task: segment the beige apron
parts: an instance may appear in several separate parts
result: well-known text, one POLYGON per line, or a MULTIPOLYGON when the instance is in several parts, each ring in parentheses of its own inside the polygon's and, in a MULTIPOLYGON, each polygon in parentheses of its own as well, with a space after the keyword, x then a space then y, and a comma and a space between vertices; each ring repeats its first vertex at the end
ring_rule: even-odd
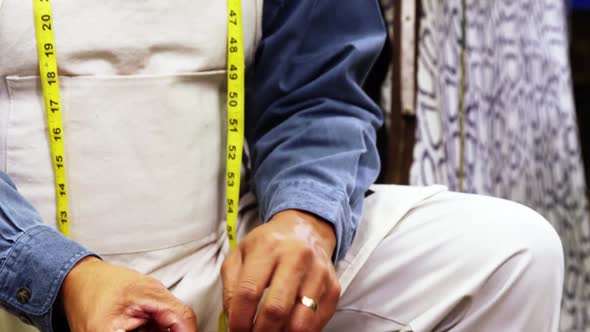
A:
MULTIPOLYGON (((191 0, 163 1, 58 1, 54 3, 54 24, 60 69, 72 238, 102 254, 128 253, 167 248, 208 237, 216 231, 223 212, 222 199, 224 128, 224 73, 226 54, 226 1, 191 0)), ((0 158, 4 169, 40 213, 46 223, 55 224, 55 195, 40 83, 38 77, 31 1, 5 0, 0 11, 0 89, 4 95, 0 102, 0 126, 1 130, 0 158)), ((261 0, 244 1, 245 17, 245 42, 250 61, 257 42, 261 0)))
MULTIPOLYGON (((225 125, 226 1, 194 0, 163 1, 159 0, 123 1, 53 0, 54 24, 60 72, 72 237, 114 263, 127 265, 161 278, 170 287, 179 281, 190 258, 191 265, 206 265, 208 257, 202 251, 222 237, 225 125)), ((14 180, 20 191, 40 213, 46 223, 55 225, 55 195, 44 111, 38 71, 31 1, 0 0, 0 148, 0 167, 14 180)), ((244 32, 247 62, 251 63, 260 36, 262 0, 243 0, 244 32)), ((206 283, 191 288, 191 296, 198 296, 208 288, 206 283)))

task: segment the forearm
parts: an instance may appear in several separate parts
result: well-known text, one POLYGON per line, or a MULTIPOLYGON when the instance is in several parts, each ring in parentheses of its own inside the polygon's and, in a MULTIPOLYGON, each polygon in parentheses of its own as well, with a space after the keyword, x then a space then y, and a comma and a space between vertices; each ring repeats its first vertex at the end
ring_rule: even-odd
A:
POLYGON ((346 2, 331 0, 327 1, 287 1, 279 8, 275 5, 264 6, 270 19, 264 24, 263 37, 252 78, 253 93, 250 97, 248 140, 252 147, 255 163, 255 180, 262 218, 267 222, 274 214, 287 209, 303 210, 318 216, 333 226, 337 240, 334 260, 342 259, 353 238, 361 214, 364 195, 377 176, 380 167, 376 145, 376 130, 382 122, 381 112, 362 89, 363 81, 381 50, 385 39, 385 31, 377 1, 352 0, 346 2))
POLYGON ((14 185, 4 173, 0 173, 0 306, 43 331, 52 331, 51 324, 52 309, 64 278, 74 265, 81 259, 92 254, 89 250, 66 238, 48 226, 43 224, 40 217, 33 207, 19 194, 14 185))

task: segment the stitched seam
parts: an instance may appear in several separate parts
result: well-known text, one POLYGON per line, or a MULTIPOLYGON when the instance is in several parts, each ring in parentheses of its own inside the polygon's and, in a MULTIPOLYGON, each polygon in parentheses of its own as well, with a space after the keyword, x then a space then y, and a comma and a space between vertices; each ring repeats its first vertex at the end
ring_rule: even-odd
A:
MULTIPOLYGON (((276 188, 275 195, 273 196, 277 196, 283 192, 287 191, 301 191, 308 194, 308 190, 301 190, 300 184, 307 187, 305 188, 331 189, 335 192, 333 193, 338 196, 335 200, 341 203, 346 197, 346 193, 339 188, 332 188, 328 186, 309 180, 296 180, 292 181, 278 181, 272 184, 268 187, 272 187, 276 188)), ((334 198, 327 194, 323 192, 309 192, 311 197, 312 195, 320 196, 329 200, 334 200, 334 198)), ((263 202, 262 206, 267 210, 269 210, 270 205, 272 202, 272 198, 268 198, 266 202, 263 202)))
POLYGON ((8 261, 8 259, 12 254, 17 246, 22 240, 24 238, 28 236, 31 236, 40 228, 48 227, 44 225, 37 225, 27 231, 16 240, 10 249, 7 255, 5 260, 0 267, 0 275, 2 274, 1 273, 4 269, 8 261))

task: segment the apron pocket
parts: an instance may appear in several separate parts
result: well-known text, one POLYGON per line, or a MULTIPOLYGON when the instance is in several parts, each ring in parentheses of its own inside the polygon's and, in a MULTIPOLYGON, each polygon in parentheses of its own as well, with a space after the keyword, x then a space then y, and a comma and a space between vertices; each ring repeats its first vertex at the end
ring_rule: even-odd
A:
MULTIPOLYGON (((161 249, 204 238, 216 231, 223 216, 222 193, 225 162, 223 150, 225 140, 224 71, 207 72, 175 75, 60 77, 70 216, 71 237, 100 254, 117 254, 161 249)), ((7 77, 10 105, 7 133, 6 158, 7 172, 18 186, 20 191, 37 209, 47 224, 55 225, 55 195, 49 144, 40 82, 38 77, 7 77)))

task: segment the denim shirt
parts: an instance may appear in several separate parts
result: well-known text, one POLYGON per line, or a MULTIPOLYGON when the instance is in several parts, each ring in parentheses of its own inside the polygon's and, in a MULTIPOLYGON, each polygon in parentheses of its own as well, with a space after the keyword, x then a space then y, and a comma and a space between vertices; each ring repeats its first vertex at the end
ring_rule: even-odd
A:
MULTIPOLYGON (((248 69, 246 124, 246 137, 253 155, 254 181, 262 220, 267 221, 275 214, 286 209, 298 209, 313 213, 333 225, 338 240, 333 260, 337 261, 344 256, 353 239, 362 211, 364 194, 375 179, 379 170, 379 161, 376 149, 376 130, 382 121, 380 110, 362 90, 362 84, 383 46, 385 30, 377 0, 265 0, 263 12, 263 34, 254 65, 248 69)), ((79 244, 64 237, 53 229, 43 224, 34 208, 22 197, 6 174, 0 173, 0 306, 43 331, 51 331, 52 309, 64 277, 79 260, 93 253, 79 244)))

